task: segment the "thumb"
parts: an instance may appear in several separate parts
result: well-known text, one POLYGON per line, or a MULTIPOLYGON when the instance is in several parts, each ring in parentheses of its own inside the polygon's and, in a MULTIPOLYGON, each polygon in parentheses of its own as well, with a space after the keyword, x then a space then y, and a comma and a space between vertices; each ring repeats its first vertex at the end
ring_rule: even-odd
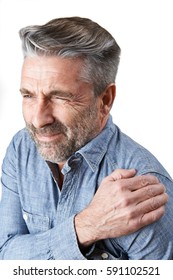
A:
POLYGON ((136 173, 136 170, 134 169, 117 169, 111 173, 107 178, 109 177, 109 180, 114 181, 122 179, 125 179, 134 177, 136 173))

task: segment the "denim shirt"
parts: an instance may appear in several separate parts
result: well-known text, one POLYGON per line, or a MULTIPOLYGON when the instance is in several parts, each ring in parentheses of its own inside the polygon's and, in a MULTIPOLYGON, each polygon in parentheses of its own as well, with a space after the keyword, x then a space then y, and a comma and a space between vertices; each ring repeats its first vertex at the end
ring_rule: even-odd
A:
POLYGON ((2 167, 2 196, 0 206, 0 259, 59 259, 63 260, 108 259, 173 259, 173 182, 168 173, 151 153, 124 134, 120 130, 113 122, 111 115, 105 127, 99 135, 71 156, 64 166, 62 172, 64 176, 64 180, 62 190, 60 191, 49 164, 40 156, 34 143, 30 138, 26 129, 19 131, 13 138, 7 150, 2 167), (89 204, 102 180, 117 168, 135 168, 138 175, 150 173, 157 176, 160 181, 166 186, 167 192, 170 197, 166 207, 166 214, 158 221, 130 235, 117 238, 107 239, 94 244, 87 255, 83 254, 79 248, 74 226, 74 216, 81 211, 89 204))

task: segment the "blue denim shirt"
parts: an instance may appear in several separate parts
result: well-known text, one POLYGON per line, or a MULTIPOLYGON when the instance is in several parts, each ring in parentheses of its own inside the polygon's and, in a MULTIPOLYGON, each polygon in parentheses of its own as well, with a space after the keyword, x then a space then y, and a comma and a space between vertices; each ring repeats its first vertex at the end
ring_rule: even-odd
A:
POLYGON ((64 175, 64 181, 62 190, 60 193, 57 183, 50 167, 40 156, 34 143, 25 129, 18 132, 12 140, 7 150, 6 154, 2 167, 2 197, 0 207, 0 259, 72 259, 76 260, 89 259, 173 259, 173 181, 165 170, 152 154, 121 132, 119 128, 112 122, 112 118, 110 117, 105 128, 99 135, 69 158, 62 171, 64 175), (164 184, 170 197, 166 207, 166 213, 159 221, 148 226, 130 235, 117 238, 109 239, 94 244, 87 256, 81 253, 78 244, 74 226, 74 216, 88 205, 92 199, 103 178, 108 175, 117 168, 135 168, 139 174, 151 173, 157 176, 160 181, 164 184))

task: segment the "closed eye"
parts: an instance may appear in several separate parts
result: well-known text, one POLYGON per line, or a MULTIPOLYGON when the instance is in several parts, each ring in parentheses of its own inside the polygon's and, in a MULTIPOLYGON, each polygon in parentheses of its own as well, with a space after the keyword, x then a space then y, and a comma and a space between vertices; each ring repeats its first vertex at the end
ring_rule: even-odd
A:
POLYGON ((64 97, 54 95, 54 96, 51 97, 51 99, 60 100, 67 102, 73 101, 71 99, 64 97))
POLYGON ((73 100, 74 98, 73 94, 72 94, 68 92, 66 92, 54 90, 55 91, 51 91, 49 94, 50 97, 54 99, 63 100, 69 102, 73 100))

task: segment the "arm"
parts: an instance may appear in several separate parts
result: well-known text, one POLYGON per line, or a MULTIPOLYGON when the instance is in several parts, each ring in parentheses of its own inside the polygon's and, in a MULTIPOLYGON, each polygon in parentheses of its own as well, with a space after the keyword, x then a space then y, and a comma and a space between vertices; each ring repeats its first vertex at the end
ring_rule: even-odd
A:
POLYGON ((173 199, 173 182, 170 178, 160 174, 156 173, 152 175, 155 175, 166 188, 166 191, 169 196, 169 200, 165 207, 165 215, 155 223, 153 223, 136 232, 135 233, 125 237, 120 237, 115 241, 127 252, 129 259, 136 259, 145 260, 143 259, 152 260, 172 260, 173 258, 173 199))
POLYGON ((81 247, 86 247, 99 240, 118 237, 132 233, 143 227, 160 219, 164 213, 164 209, 163 205, 167 202, 169 196, 165 193, 165 189, 156 177, 149 175, 133 177, 135 174, 135 170, 119 170, 112 173, 112 174, 104 179, 89 206, 75 217, 75 225, 79 243, 81 247))
MULTIPOLYGON (((0 222, 0 248, 1 246, 0 255, 0 259, 76 259, 86 259, 79 250, 74 226, 74 217, 72 216, 57 226, 42 233, 36 234, 29 234, 28 230, 24 221, 21 209, 20 201, 18 193, 11 190, 4 186, 3 187, 2 200, 0 206, 0 213, 1 217, 0 222), (71 250, 67 250, 70 246, 71 250)), ((158 206, 158 214, 156 210, 156 215, 151 214, 151 217, 146 219, 144 222, 135 224, 136 219, 140 218, 138 214, 134 217, 130 216, 131 211, 129 211, 135 200, 137 202, 138 198, 132 195, 132 201, 128 200, 130 202, 118 206, 119 209, 126 209, 126 215, 129 217, 128 222, 134 226, 129 227, 128 223, 122 224, 122 215, 118 216, 115 221, 113 236, 118 236, 129 233, 136 230, 145 224, 147 224, 160 217, 164 213, 164 208, 159 206, 163 204, 166 199, 162 199, 158 206)), ((131 185, 132 187, 135 182, 141 182, 141 177, 135 177, 124 181, 123 188, 125 190, 127 185, 131 185)), ((98 192, 90 206, 88 207, 93 213, 93 206, 98 201, 100 206, 99 197, 101 193, 98 192)), ((151 207, 151 203, 146 203, 146 205, 144 200, 144 208, 140 208, 142 213, 151 207)), ((79 217, 84 217, 85 210, 76 216, 75 223, 80 220, 79 217)), ((109 184, 103 184, 108 179, 105 179, 100 189, 104 189, 105 190, 109 188, 109 184)), ((159 190, 157 193, 162 193, 164 188, 158 184, 157 186, 159 190)), ((122 198, 122 202, 126 200, 124 194, 120 192, 122 198)), ((93 244, 96 240, 95 238, 90 242, 87 245, 93 244)), ((129 174, 127 170, 128 177, 132 176, 133 171, 129 174)), ((83 227, 82 232, 82 236, 86 229, 83 227)), ((80 240, 78 229, 76 228, 79 240, 80 240)), ((119 177, 120 175, 117 170, 115 173, 119 177)), ((99 234, 99 239, 104 237, 99 234)), ((145 192, 145 186, 142 192, 145 192)), ((163 195, 159 195, 160 199, 163 195)), ((90 219, 93 215, 89 215, 90 219)), ((107 205, 106 200, 104 205, 107 205)), ((94 218, 98 218, 95 215, 94 218)), ((155 182, 155 180, 150 183, 155 182)), ((88 215, 88 209, 87 210, 86 209, 88 215)), ((102 222, 100 226, 102 227, 102 222)))
POLYGON ((78 248, 78 245, 74 228, 74 217, 71 217, 65 220, 62 224, 58 224, 55 228, 49 229, 44 232, 36 234, 30 234, 23 218, 18 194, 15 193, 3 186, 2 198, 0 206, 0 217, 1 215, 0 224, 0 259, 6 259, 11 260, 20 259, 45 259, 43 260, 52 259, 85 259, 78 248), (71 248, 69 251, 69 247, 71 248))

